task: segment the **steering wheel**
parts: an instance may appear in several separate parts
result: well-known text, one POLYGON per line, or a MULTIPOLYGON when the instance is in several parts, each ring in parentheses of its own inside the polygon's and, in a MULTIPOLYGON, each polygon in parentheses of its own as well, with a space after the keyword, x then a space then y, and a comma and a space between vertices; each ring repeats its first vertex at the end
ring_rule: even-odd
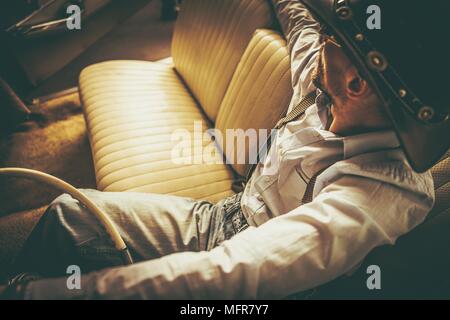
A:
POLYGON ((106 213, 101 210, 95 203, 73 186, 66 182, 49 174, 34 170, 21 168, 0 168, 0 176, 4 176, 29 179, 41 182, 51 186, 65 193, 69 194, 74 198, 81 202, 92 214, 94 214, 99 221, 104 227, 114 243, 116 249, 121 252, 123 262, 127 265, 134 263, 129 251, 113 222, 106 213))

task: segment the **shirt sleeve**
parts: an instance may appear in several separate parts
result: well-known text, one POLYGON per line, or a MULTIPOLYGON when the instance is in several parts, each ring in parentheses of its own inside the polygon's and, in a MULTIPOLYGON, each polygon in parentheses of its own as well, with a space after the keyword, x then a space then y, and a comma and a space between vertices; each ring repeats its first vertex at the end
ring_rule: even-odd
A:
MULTIPOLYGON (((182 252, 126 267, 105 270, 82 277, 82 293, 77 293, 78 297, 114 299, 234 299, 279 298, 318 286, 354 269, 373 248, 385 244, 392 244, 401 235, 408 232, 422 221, 434 203, 427 195, 406 190, 393 185, 363 177, 344 176, 322 189, 311 203, 299 207, 288 213, 273 219, 258 227, 251 227, 209 252, 182 252)), ((29 284, 26 297, 36 299, 65 298, 68 292, 63 290, 66 279, 51 282, 39 281, 29 284)))
POLYGON ((292 104, 297 104, 305 95, 316 89, 312 82, 312 74, 316 66, 318 54, 320 47, 320 38, 319 34, 320 26, 301 2, 297 0, 272 0, 273 5, 282 29, 287 41, 291 59, 291 65, 292 83, 294 91, 292 104))

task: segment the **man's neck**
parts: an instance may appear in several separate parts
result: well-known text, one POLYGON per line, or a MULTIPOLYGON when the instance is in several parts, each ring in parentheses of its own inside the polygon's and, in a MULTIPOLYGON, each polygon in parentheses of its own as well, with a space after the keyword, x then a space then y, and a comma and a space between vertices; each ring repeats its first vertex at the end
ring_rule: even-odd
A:
POLYGON ((330 109, 330 124, 328 130, 340 136, 349 136, 366 133, 381 131, 392 129, 392 125, 388 118, 379 109, 371 108, 365 108, 364 110, 358 105, 337 105, 333 104, 330 109))
POLYGON ((392 129, 391 125, 383 121, 382 122, 378 121, 374 121, 370 122, 364 121, 365 122, 354 120, 356 121, 347 121, 351 119, 346 118, 346 121, 340 121, 340 117, 333 117, 333 118, 329 127, 329 131, 341 136, 349 136, 373 132, 382 131, 392 129))

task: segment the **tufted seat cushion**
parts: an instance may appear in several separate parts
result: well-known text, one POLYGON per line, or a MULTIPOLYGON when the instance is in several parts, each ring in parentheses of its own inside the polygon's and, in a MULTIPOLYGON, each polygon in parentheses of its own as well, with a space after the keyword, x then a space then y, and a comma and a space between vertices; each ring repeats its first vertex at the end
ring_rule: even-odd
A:
MULTIPOLYGON (((182 196, 194 196, 215 201, 229 195, 232 177, 226 165, 178 164, 180 159, 172 158, 172 151, 179 142, 171 138, 175 130, 186 130, 191 133, 193 139, 194 123, 200 124, 205 131, 209 126, 193 98, 176 73, 173 66, 162 63, 139 61, 111 61, 93 65, 85 69, 80 76, 80 91, 93 154, 98 188, 105 191, 130 191, 164 193, 182 196)), ((212 142, 205 139, 200 142, 205 146, 212 142)), ((185 152, 192 154, 191 148, 185 152)), ((180 157, 187 153, 179 153, 180 157)))
MULTIPOLYGON (((265 0, 185 0, 175 27, 172 45, 173 64, 141 61, 112 61, 92 65, 81 72, 79 86, 93 154, 98 189, 106 191, 130 191, 163 193, 209 200, 213 202, 232 194, 233 169, 223 164, 223 154, 212 142, 210 136, 194 137, 195 126, 201 126, 200 132, 213 126, 225 95, 232 99, 234 95, 250 94, 257 96, 256 90, 260 90, 260 86, 253 88, 247 85, 244 92, 237 90, 229 93, 230 82, 252 81, 254 75, 248 72, 235 72, 246 50, 252 50, 252 55, 247 62, 250 66, 260 54, 269 59, 265 75, 257 78, 258 83, 274 84, 281 79, 279 70, 271 78, 272 70, 280 69, 280 61, 287 61, 287 52, 283 41, 275 41, 268 49, 270 37, 266 38, 265 45, 247 49, 256 29, 273 26, 275 20, 270 2, 265 0), (183 147, 174 155, 174 148, 178 150, 180 141, 174 140, 174 134, 182 130, 192 137, 192 144, 207 147, 212 145, 214 155, 220 155, 220 161, 206 165, 196 159, 197 152, 192 145, 183 147), (190 161, 185 159, 188 155, 192 156, 190 161)), ((284 62, 283 67, 289 69, 288 64, 284 62)), ((290 83, 286 82, 285 87, 290 87, 290 83)), ((249 67, 241 66, 243 70, 249 67)))
POLYGON ((231 164, 234 170, 244 176, 248 165, 239 162, 239 157, 249 159, 249 150, 253 151, 254 156, 257 152, 258 143, 266 143, 265 137, 257 143, 256 139, 246 141, 246 147, 241 149, 235 137, 240 129, 247 137, 261 129, 272 129, 285 114, 292 96, 292 90, 289 53, 284 39, 279 33, 264 29, 256 31, 240 62, 221 105, 215 127, 223 133, 232 129, 236 134, 231 140, 227 140, 227 135, 223 136, 222 142, 219 146, 231 164))
POLYGON ((275 17, 269 0, 183 0, 181 13, 176 23, 172 44, 172 55, 177 71, 182 77, 210 120, 215 122, 222 102, 238 64, 241 59, 254 32, 258 28, 271 28, 275 23, 275 17))
MULTIPOLYGON (((127 61, 111 61, 93 65, 83 70, 79 78, 81 96, 92 149, 98 189, 105 191, 131 191, 170 194, 208 200, 215 202, 233 193, 231 189, 234 173, 233 168, 224 164, 221 146, 214 143, 208 134, 197 135, 210 129, 211 125, 171 63, 163 62, 127 61), (204 162, 206 153, 213 148, 214 164, 204 162), (182 140, 178 134, 183 132, 192 143, 180 146, 182 140), (200 160, 195 145, 201 144, 200 160)), ((225 95, 217 121, 216 128, 222 130, 240 128, 272 128, 277 119, 286 112, 291 96, 289 60, 285 42, 278 32, 259 28, 254 34, 231 80, 229 88, 225 95), (254 118, 242 117, 257 108, 267 111, 254 118)))

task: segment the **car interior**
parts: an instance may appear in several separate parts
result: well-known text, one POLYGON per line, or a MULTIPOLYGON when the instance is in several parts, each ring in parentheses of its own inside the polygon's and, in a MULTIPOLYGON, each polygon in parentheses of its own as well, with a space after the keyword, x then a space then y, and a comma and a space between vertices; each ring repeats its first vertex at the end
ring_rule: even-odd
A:
MULTIPOLYGON (((230 158, 237 155, 223 154, 226 139, 219 141, 207 134, 197 135, 198 127, 205 133, 211 129, 271 129, 286 114, 292 95, 289 52, 274 11, 269 0, 134 0, 130 1, 110 0, 3 0, 0 5, 0 39, 2 46, 0 61, 0 168, 15 167, 34 169, 56 176, 78 188, 114 192, 133 192, 167 194, 216 202, 235 193, 234 182, 247 171, 247 165, 221 163, 206 165, 196 161, 189 144, 174 157, 173 151, 181 142, 172 135, 178 130, 189 133, 198 149, 216 146, 210 151, 214 156, 230 158), (67 30, 67 7, 74 4, 81 8, 81 30, 67 30)), ((439 299, 450 298, 450 151, 432 169, 436 193, 436 204, 424 223, 398 240, 396 244, 375 248, 356 270, 315 289, 313 298, 319 299, 439 299), (377 264, 383 269, 383 290, 371 291, 366 288, 367 266, 377 264)), ((0 278, 8 274, 11 263, 46 208, 62 192, 36 181, 0 176, 0 278)))

